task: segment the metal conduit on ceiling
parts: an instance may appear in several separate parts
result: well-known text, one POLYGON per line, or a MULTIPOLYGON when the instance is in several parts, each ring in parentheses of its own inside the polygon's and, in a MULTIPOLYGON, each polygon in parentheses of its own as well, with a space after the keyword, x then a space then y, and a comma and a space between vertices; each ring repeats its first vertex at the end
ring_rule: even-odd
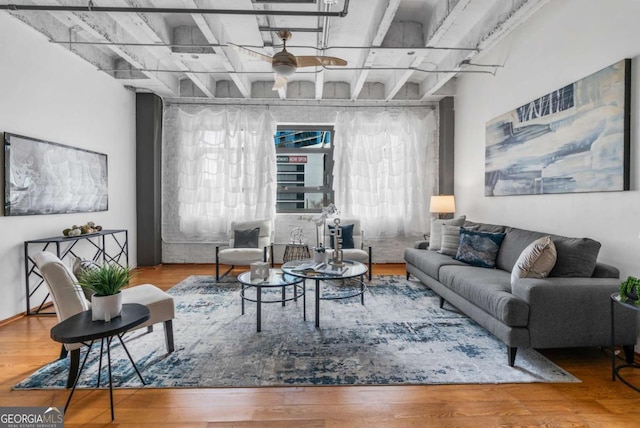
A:
POLYGON ((346 17, 348 13, 349 0, 344 0, 344 7, 342 11, 330 12, 332 11, 298 11, 280 10, 230 9, 188 8, 167 8, 161 7, 157 8, 147 7, 128 7, 96 6, 90 1, 87 6, 47 5, 20 5, 12 4, 0 5, 0 10, 18 11, 22 12, 27 11, 46 11, 50 12, 63 11, 68 12, 103 13, 156 13, 189 14, 250 15, 302 16, 321 17, 346 17))

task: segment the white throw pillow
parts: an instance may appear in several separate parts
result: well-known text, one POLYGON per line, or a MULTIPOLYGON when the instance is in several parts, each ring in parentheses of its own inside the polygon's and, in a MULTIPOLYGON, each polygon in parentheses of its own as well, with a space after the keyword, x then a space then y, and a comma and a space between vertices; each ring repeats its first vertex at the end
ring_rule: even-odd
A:
POLYGON ((431 222, 429 244, 429 250, 439 251, 441 247, 442 231, 442 225, 461 226, 463 225, 466 219, 465 215, 452 219, 433 219, 431 222))
POLYGON ((512 270, 511 277, 511 283, 514 284, 518 278, 542 278, 546 277, 555 265, 557 258, 557 253, 556 248, 549 235, 538 239, 525 248, 520 255, 512 270))

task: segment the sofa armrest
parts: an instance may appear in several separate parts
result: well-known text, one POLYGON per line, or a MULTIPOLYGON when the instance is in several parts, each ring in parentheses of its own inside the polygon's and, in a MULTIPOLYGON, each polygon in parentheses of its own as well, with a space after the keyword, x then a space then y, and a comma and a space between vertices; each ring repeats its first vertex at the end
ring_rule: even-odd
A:
POLYGON ((619 278, 620 274, 619 269, 611 265, 606 264, 598 262, 592 275, 592 278, 619 278))
MULTIPOLYGON (((610 339, 610 295, 618 291, 620 282, 619 278, 564 278, 554 277, 541 279, 525 278, 517 280, 512 286, 512 293, 529 304, 529 327, 532 347, 545 348, 591 346, 608 346, 610 339)), ((616 337, 619 344, 627 345, 636 343, 637 333, 637 312, 623 308, 616 308, 616 337)))

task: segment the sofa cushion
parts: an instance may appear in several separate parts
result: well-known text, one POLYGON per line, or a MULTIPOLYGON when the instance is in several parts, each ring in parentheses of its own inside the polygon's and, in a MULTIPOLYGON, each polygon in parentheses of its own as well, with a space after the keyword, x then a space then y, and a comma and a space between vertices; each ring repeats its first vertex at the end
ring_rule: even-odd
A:
MULTIPOLYGON (((557 261, 549 276, 554 277, 590 277, 594 272, 601 243, 588 238, 571 238, 554 235, 550 235, 557 252, 557 261)), ((514 228, 507 228, 506 235, 501 245, 496 262, 496 268, 511 272, 522 251, 533 242, 550 234, 514 228)))
POLYGON ((472 229, 485 232, 498 233, 504 233, 507 228, 506 226, 483 223, 479 223, 467 220, 466 220, 462 226, 467 229, 472 229))
POLYGON ((601 246, 599 242, 589 238, 573 238, 557 236, 552 235, 552 239, 556 247, 557 253, 557 260, 555 265, 549 274, 550 277, 592 277, 597 263, 598 254, 601 246))
POLYGON ((545 278, 553 268, 556 262, 557 254, 555 246, 549 235, 535 241, 525 248, 516 262, 511 273, 511 280, 512 284, 519 278, 545 278))
POLYGON ((510 274, 501 270, 467 266, 442 266, 440 270, 440 281, 453 291, 507 325, 515 327, 523 327, 528 325, 529 309, 528 304, 511 293, 511 285, 510 274))
POLYGON ((410 248, 405 248, 404 258, 406 262, 414 266, 431 277, 437 280, 439 279, 439 271, 442 266, 451 265, 466 266, 466 264, 455 260, 449 256, 441 254, 435 251, 410 248))
POLYGON ((442 232, 442 225, 463 226, 466 216, 465 215, 452 219, 445 220, 443 219, 435 219, 431 221, 430 232, 429 246, 429 250, 433 250, 435 251, 439 250, 441 246, 442 232))
POLYGON ((495 263, 499 248, 504 237, 505 233, 500 233, 478 232, 469 230, 462 228, 460 234, 460 244, 455 259, 476 266, 488 268, 495 268, 495 263))

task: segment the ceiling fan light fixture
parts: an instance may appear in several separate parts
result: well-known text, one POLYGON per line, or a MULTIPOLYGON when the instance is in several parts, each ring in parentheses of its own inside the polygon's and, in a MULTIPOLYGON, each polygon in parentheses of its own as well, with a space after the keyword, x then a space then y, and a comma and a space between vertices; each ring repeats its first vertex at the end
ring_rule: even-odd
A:
POLYGON ((291 64, 282 63, 276 64, 278 63, 274 63, 272 66, 273 71, 278 75, 286 77, 290 77, 291 76, 295 73, 296 69, 296 67, 291 64))

